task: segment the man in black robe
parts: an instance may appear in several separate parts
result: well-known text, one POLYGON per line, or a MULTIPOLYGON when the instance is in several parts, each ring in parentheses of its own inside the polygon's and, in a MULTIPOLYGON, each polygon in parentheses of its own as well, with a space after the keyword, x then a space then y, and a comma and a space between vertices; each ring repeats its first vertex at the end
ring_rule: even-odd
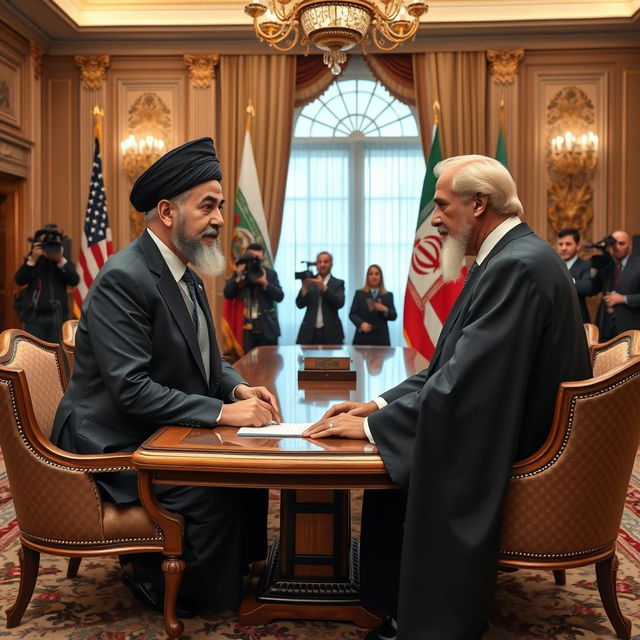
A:
POLYGON ((444 239, 440 264, 445 280, 456 279, 464 254, 477 256, 464 288, 445 322, 430 367, 368 403, 347 402, 334 407, 304 434, 313 437, 337 436, 369 439, 377 445, 390 476, 401 488, 396 491, 366 491, 362 521, 361 584, 364 605, 381 607, 392 616, 366 636, 371 640, 424 640, 474 640, 482 636, 496 575, 503 502, 513 461, 530 455, 543 444, 551 425, 557 389, 560 382, 587 378, 592 375, 587 346, 572 280, 558 255, 520 220, 522 209, 511 174, 497 161, 483 156, 463 156, 443 161, 435 167, 437 182, 432 223, 444 239))
MULTIPOLYGON (((211 138, 201 138, 168 152, 136 180, 129 199, 137 210, 145 213, 146 230, 134 242, 111 257, 100 271, 84 302, 76 336, 73 376, 56 414, 51 440, 66 451, 83 454, 133 451, 164 423, 197 427, 261 425, 279 417, 276 400, 265 387, 249 387, 241 376, 221 358, 202 279, 186 265, 191 264, 207 275, 222 274, 225 262, 216 240, 223 225, 221 173, 211 138)), ((154 488, 162 505, 185 516, 185 572, 177 608, 179 617, 191 616, 198 608, 225 610, 237 608, 242 596, 243 577, 249 562, 263 558, 266 552, 266 491, 208 487, 160 486, 154 488)), ((137 553, 123 574, 123 581, 148 609, 163 611, 162 555, 137 553)), ((136 475, 133 471, 99 475, 98 484, 105 499, 118 504, 138 502, 136 475)))

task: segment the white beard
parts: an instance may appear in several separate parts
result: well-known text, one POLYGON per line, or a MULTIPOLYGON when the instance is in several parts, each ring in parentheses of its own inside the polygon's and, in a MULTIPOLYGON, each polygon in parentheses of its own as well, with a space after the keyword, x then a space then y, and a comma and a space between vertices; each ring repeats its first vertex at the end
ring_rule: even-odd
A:
POLYGON ((211 233, 211 231, 206 231, 204 235, 194 239, 188 236, 185 231, 184 217, 181 210, 176 225, 172 230, 172 241, 178 249, 187 259, 196 268, 205 275, 210 276, 218 276, 223 274, 226 268, 226 263, 217 238, 208 246, 202 243, 202 237, 211 233))
POLYGON ((449 235, 444 240, 440 256, 440 268, 444 282, 452 282, 459 279, 466 252, 466 248, 471 230, 470 226, 461 230, 460 236, 456 237, 449 235))

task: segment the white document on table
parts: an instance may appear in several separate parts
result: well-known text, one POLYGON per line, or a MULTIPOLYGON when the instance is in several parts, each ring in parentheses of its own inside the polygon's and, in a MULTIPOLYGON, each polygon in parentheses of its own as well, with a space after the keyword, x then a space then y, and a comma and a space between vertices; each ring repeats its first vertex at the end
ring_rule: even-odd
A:
POLYGON ((303 432, 314 423, 282 423, 278 424, 268 424, 262 427, 242 427, 238 429, 237 436, 267 438, 301 437, 303 432))

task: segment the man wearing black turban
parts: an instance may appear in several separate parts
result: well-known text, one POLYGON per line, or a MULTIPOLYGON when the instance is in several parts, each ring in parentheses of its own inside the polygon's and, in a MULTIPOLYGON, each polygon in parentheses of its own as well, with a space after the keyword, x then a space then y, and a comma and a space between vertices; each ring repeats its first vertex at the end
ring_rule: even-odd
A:
MULTIPOLYGON (((209 307, 202 281, 186 264, 190 263, 205 273, 217 276, 225 266, 217 239, 223 223, 221 173, 211 138, 199 138, 170 151, 139 176, 130 194, 133 207, 145 214, 146 230, 138 239, 109 259, 96 278, 84 302, 77 332, 73 377, 57 411, 51 440, 65 450, 85 454, 134 450, 160 426, 167 423, 197 427, 257 425, 280 419, 276 400, 265 387, 251 387, 220 357, 209 307)), ((242 595, 242 578, 250 562, 266 556, 266 492, 209 487, 170 487, 154 487, 162 505, 185 516, 185 559, 187 563, 177 615, 193 615, 197 608, 216 610, 237 609, 242 595)), ((123 572, 123 581, 147 608, 163 611, 161 556, 139 553, 123 572)), ((135 472, 103 474, 98 481, 105 499, 121 505, 138 501, 135 472)))

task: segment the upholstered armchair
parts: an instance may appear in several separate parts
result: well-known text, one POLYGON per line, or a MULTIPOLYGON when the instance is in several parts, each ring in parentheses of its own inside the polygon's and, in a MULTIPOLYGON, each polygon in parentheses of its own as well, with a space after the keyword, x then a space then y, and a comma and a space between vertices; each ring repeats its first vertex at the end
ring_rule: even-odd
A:
POLYGON ((75 346, 75 337, 79 321, 76 319, 71 319, 64 322, 62 326, 62 341, 61 343, 62 349, 67 359, 69 374, 73 373, 73 365, 75 346))
POLYGON ((49 439, 55 412, 66 384, 66 376, 60 347, 42 341, 23 331, 12 329, 0 334, 0 445, 3 450, 20 533, 21 548, 20 553, 21 578, 17 600, 7 612, 7 627, 18 626, 34 591, 41 552, 70 557, 68 576, 75 577, 82 557, 145 552, 163 552, 163 537, 161 531, 148 517, 140 505, 118 506, 103 501, 93 474, 133 470, 128 452, 100 455, 76 455, 68 453, 52 445, 49 439))
POLYGON ((598 327, 594 324, 590 323, 584 323, 584 329, 586 334, 587 342, 589 346, 597 344, 599 340, 599 331, 598 327))
POLYGON ((618 335, 607 342, 596 344, 590 344, 590 349, 593 373, 593 377, 601 375, 617 365, 627 362, 633 355, 640 355, 640 330, 631 330, 618 335))
POLYGON ((598 588, 606 612, 618 636, 628 640, 631 636, 631 623, 620 611, 616 590, 616 541, 640 436, 640 357, 632 356, 625 363, 611 369, 601 376, 578 382, 563 383, 559 390, 551 433, 542 448, 532 456, 517 463, 513 469, 505 504, 500 559, 501 566, 554 570, 557 584, 564 584, 565 570, 595 563, 598 588))

